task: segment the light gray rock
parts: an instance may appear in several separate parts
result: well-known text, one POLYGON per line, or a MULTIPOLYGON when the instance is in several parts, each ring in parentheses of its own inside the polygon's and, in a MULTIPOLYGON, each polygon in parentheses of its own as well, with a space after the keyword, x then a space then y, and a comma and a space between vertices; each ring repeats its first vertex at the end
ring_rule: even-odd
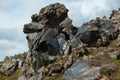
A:
POLYGON ((63 80, 81 80, 79 79, 84 80, 92 80, 98 77, 99 72, 100 68, 98 67, 94 67, 90 68, 88 64, 87 65, 86 61, 82 60, 82 61, 75 62, 71 67, 66 70, 63 76, 63 80))
POLYGON ((25 24, 24 27, 23 32, 28 34, 28 33, 41 32, 43 27, 44 26, 40 23, 32 22, 33 23, 25 24))

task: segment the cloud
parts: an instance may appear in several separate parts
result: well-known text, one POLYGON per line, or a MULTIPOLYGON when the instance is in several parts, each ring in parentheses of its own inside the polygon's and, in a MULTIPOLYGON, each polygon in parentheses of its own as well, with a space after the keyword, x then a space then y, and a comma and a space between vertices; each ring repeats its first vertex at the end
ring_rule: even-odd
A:
POLYGON ((1 18, 0 25, 0 58, 3 59, 3 57, 16 54, 21 53, 25 51, 27 51, 28 47, 27 46, 27 39, 26 41, 25 36, 23 33, 23 26, 26 22, 27 23, 31 22, 31 15, 35 13, 39 13, 40 9, 45 6, 50 4, 53 3, 57 2, 65 4, 65 5, 69 10, 69 15, 72 20, 74 25, 80 27, 82 23, 83 23, 92 19, 96 17, 101 17, 105 15, 109 15, 113 9, 118 9, 120 6, 120 0, 56 0, 21 0, 0 0, 0 20, 1 18), (112 3, 112 7, 111 5, 112 3))
POLYGON ((85 16, 89 17, 87 16, 93 16, 94 17, 98 11, 99 14, 100 11, 108 9, 108 5, 107 7, 106 4, 105 0, 99 0, 101 1, 95 0, 91 1, 91 2, 86 0, 82 2, 84 3, 81 4, 81 12, 82 16, 87 17, 85 16))
POLYGON ((0 0, 0 9, 6 9, 13 1, 14 0, 10 0, 4 1, 6 0, 0 0))
POLYGON ((26 51, 26 45, 25 47, 23 43, 20 43, 16 41, 4 40, 5 39, 1 40, 0 41, 0 60, 3 60, 5 56, 12 56, 19 53, 24 53, 21 51, 26 51))

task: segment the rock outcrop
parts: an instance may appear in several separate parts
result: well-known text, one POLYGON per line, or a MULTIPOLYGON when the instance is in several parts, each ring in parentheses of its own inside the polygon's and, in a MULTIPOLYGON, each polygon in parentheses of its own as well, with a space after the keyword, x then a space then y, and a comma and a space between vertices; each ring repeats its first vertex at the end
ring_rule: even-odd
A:
POLYGON ((12 74, 14 73, 12 72, 15 72, 17 70, 18 66, 18 62, 15 58, 11 57, 6 57, 3 63, 4 64, 1 64, 0 68, 0 72, 4 75, 8 76, 12 74))
MULTIPOLYGON (((118 36, 119 32, 119 29, 118 28, 114 26, 113 22, 111 22, 111 19, 107 18, 104 16, 102 19, 98 18, 97 18, 86 23, 85 23, 80 27, 79 28, 72 25, 72 21, 69 17, 68 14, 68 10, 64 5, 59 3, 54 3, 56 4, 52 4, 45 7, 40 10, 39 14, 35 14, 31 16, 32 22, 28 24, 25 24, 24 27, 23 32, 28 35, 26 37, 28 41, 28 43, 29 51, 24 62, 21 75, 19 78, 23 77, 29 80, 33 77, 41 75, 42 76, 41 80, 43 78, 47 79, 43 76, 55 76, 59 74, 64 70, 71 66, 76 60, 76 58, 81 57, 85 55, 89 55, 89 53, 85 46, 90 47, 98 47, 105 46, 109 45, 111 40, 115 40, 118 36), (59 59, 62 60, 59 63, 59 59)), ((99 77, 97 74, 98 73, 99 73, 98 69, 96 74, 96 69, 98 68, 93 68, 87 69, 84 76, 89 75, 87 79, 91 79, 99 77), (95 73, 88 73, 90 72, 95 72, 95 73), (90 78, 91 75, 95 75, 93 76, 90 78)), ((83 75, 77 74, 78 78, 82 78, 84 79, 83 75)), ((72 80, 72 77, 73 76, 69 75, 71 78, 72 80)), ((74 77, 76 76, 73 77, 76 79, 78 79, 74 77)), ((75 66, 73 67, 78 67, 76 66, 75 66)))
POLYGON ((26 35, 27 33, 26 39, 27 37, 28 43, 29 51, 24 62, 23 66, 23 70, 20 77, 23 77, 27 79, 31 79, 31 77, 36 76, 37 76, 42 73, 37 71, 40 69, 42 68, 40 67, 46 66, 45 70, 50 69, 50 70, 42 72, 48 75, 53 75, 54 72, 54 75, 57 71, 57 74, 64 69, 65 69, 72 64, 72 60, 70 57, 70 61, 63 64, 61 62, 60 64, 56 63, 56 60, 59 58, 57 57, 65 54, 67 55, 75 52, 75 47, 78 51, 75 54, 79 56, 80 54, 85 55, 83 54, 87 54, 85 47, 82 46, 82 43, 80 39, 78 38, 73 37, 77 32, 77 28, 72 25, 72 21, 69 17, 68 14, 68 10, 64 5, 59 3, 54 3, 56 4, 52 4, 45 7, 40 10, 39 14, 35 14, 31 17, 32 21, 31 23, 27 24, 24 25, 24 29, 23 30, 26 35), (66 48, 63 48, 64 47, 66 48))
POLYGON ((95 19, 85 23, 82 26, 78 27, 74 26, 71 19, 68 15, 68 11, 70 11, 62 4, 58 3, 54 3, 47 6, 41 9, 39 13, 37 14, 32 15, 31 18, 32 19, 30 23, 24 25, 24 27, 23 31, 26 35, 26 38, 28 42, 28 48, 29 48, 28 52, 24 53, 19 59, 13 58, 14 59, 8 58, 6 58, 4 62, 0 63, 0 73, 1 73, 8 76, 14 74, 14 73, 19 67, 21 71, 19 75, 18 80, 58 80, 59 77, 61 78, 59 80, 74 80, 72 79, 80 80, 78 79, 87 80, 107 80, 112 75, 117 68, 116 67, 116 63, 112 63, 116 61, 112 59, 116 59, 119 60, 120 58, 120 52, 119 48, 118 48, 120 44, 114 45, 113 46, 114 41, 120 42, 119 33, 120 26, 119 28, 120 16, 120 10, 116 11, 112 11, 110 18, 108 18, 104 16, 102 19, 98 18, 95 19), (104 67, 108 71, 112 70, 114 72, 107 72, 111 74, 109 75, 103 74, 102 73, 108 73, 106 72, 104 72, 104 67), (113 48, 115 45, 115 49, 113 48), (101 71, 102 68, 103 71, 101 71), (101 74, 100 71, 102 72, 101 74))
POLYGON ((78 30, 78 31, 77 35, 81 35, 79 36, 81 40, 83 43, 88 45, 89 46, 94 46, 98 47, 103 46, 107 46, 110 42, 111 40, 115 40, 118 36, 119 32, 119 28, 118 27, 114 27, 116 26, 110 21, 112 20, 105 17, 102 18, 104 19, 96 18, 96 20, 92 20, 82 25, 78 30))

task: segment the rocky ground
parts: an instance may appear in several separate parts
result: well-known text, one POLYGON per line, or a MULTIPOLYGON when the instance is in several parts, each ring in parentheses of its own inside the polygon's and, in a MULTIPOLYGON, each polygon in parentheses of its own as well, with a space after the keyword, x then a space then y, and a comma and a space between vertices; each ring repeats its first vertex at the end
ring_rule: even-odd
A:
POLYGON ((26 35, 26 38, 28 42, 29 51, 10 57, 6 57, 4 61, 0 63, 0 80, 75 80, 120 80, 120 37, 119 33, 120 25, 120 9, 116 10, 113 10, 112 13, 109 18, 105 17, 105 16, 101 19, 97 17, 97 18, 83 24, 82 26, 78 27, 72 25, 72 21, 68 15, 68 11, 69 11, 64 5, 59 3, 54 3, 56 4, 51 4, 41 9, 39 13, 37 14, 32 15, 31 18, 32 19, 31 23, 25 24, 24 27, 23 31, 26 35))

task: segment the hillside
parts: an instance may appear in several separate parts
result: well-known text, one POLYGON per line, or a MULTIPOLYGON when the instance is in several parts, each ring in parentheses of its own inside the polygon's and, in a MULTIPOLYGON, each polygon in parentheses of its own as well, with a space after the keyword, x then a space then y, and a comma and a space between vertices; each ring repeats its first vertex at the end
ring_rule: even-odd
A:
POLYGON ((65 6, 65 5, 58 3, 54 3, 42 8, 38 14, 33 14, 31 17, 31 22, 27 24, 24 25, 24 27, 23 31, 26 35, 26 40, 27 38, 29 50, 26 52, 10 57, 6 57, 3 62, 0 63, 0 80, 75 80, 120 80, 120 35, 120 31, 119 33, 120 27, 120 9, 116 10, 113 10, 108 19, 105 15, 102 19, 98 17, 96 17, 96 19, 91 20, 88 22, 82 24, 84 25, 76 27, 72 23, 72 21, 68 15, 68 11, 69 11, 65 6))

